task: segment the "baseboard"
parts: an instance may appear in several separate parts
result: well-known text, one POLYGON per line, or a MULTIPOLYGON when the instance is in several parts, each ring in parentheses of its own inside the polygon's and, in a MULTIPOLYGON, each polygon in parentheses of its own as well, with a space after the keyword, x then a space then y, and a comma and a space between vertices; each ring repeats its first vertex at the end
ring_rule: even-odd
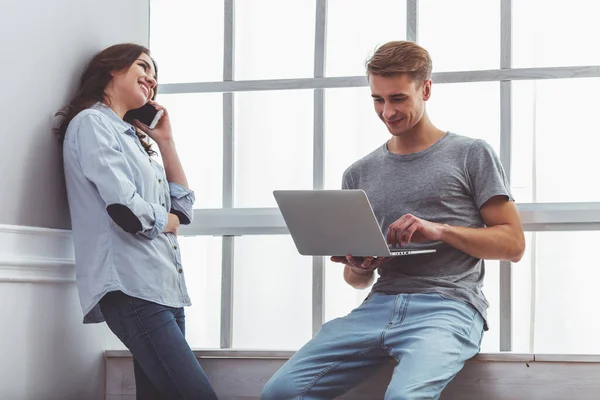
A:
POLYGON ((71 283, 75 281, 74 253, 71 232, 66 230, 0 224, 0 282, 11 283, 71 283))

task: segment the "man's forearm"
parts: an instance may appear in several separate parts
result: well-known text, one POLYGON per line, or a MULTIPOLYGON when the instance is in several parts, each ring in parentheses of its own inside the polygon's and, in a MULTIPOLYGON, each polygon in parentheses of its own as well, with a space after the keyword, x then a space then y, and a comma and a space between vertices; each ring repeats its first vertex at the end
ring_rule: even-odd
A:
POLYGON ((364 289, 369 287, 373 284, 374 278, 374 271, 356 272, 355 269, 346 265, 344 269, 344 278, 347 283, 354 288, 359 289, 364 289))
POLYGON ((456 226, 443 225, 441 229, 441 236, 440 240, 474 257, 483 259, 506 260, 514 262, 518 262, 521 258, 525 249, 525 242, 522 229, 507 225, 498 225, 482 228, 472 228, 456 226))

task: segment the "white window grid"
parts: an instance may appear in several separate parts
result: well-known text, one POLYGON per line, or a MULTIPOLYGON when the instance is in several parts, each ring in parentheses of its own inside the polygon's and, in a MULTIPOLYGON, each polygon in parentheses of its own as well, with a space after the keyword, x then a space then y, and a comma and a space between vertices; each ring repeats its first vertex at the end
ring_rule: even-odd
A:
MULTIPOLYGON (((327 0, 316 0, 314 60, 314 73, 312 78, 234 81, 234 27, 235 0, 224 0, 224 45, 223 80, 218 82, 177 83, 159 85, 160 94, 222 93, 223 105, 223 192, 222 209, 195 209, 194 223, 181 229, 181 234, 188 236, 209 235, 223 237, 222 246, 221 334, 220 348, 232 348, 233 327, 234 237, 244 235, 268 235, 289 233, 278 208, 234 208, 234 93, 248 91, 310 89, 314 90, 313 189, 322 189, 324 182, 324 89, 336 88, 367 87, 366 76, 325 77, 325 63, 327 16, 327 0)), ((600 66, 512 68, 512 0, 501 0, 500 69, 433 73, 432 80, 437 83, 500 82, 500 158, 510 180, 511 172, 511 130, 512 120, 511 93, 513 81, 526 80, 579 78, 600 78, 600 66)), ((559 231, 600 230, 600 202, 582 202, 578 203, 522 203, 517 205, 525 231, 559 231)), ((499 351, 512 351, 512 295, 511 262, 500 261, 500 296, 499 351)), ((312 328, 314 335, 324 322, 324 257, 313 257, 312 328)), ((418 42, 418 0, 407 0, 406 40, 418 42)))

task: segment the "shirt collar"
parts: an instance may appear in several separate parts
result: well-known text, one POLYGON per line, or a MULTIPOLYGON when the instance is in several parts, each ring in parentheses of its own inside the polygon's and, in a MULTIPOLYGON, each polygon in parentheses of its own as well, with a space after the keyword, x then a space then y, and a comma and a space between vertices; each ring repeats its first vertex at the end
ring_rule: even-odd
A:
POLYGON ((102 102, 97 102, 90 108, 97 110, 105 115, 120 128, 122 129, 122 132, 126 132, 130 133, 135 134, 135 128, 130 124, 123 120, 110 108, 102 102))

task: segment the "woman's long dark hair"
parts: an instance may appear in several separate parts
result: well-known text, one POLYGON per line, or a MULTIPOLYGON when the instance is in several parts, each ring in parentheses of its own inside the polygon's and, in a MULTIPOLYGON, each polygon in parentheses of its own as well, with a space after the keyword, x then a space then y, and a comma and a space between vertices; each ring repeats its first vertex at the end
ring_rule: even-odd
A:
MULTIPOLYGON (((68 126, 72 119, 80 112, 98 102, 103 102, 105 99, 105 90, 112 78, 111 73, 122 70, 131 66, 139 57, 143 53, 150 55, 149 50, 143 46, 130 43, 124 43, 111 46, 102 51, 95 56, 86 67, 81 77, 77 93, 68 105, 55 114, 62 119, 58 126, 54 131, 62 141, 63 140, 68 126)), ((149 155, 157 154, 151 149, 151 145, 145 140, 146 135, 136 128, 136 133, 143 147, 149 155)), ((156 64, 152 58, 156 73, 158 73, 156 64)), ((157 88, 155 88, 153 99, 156 95, 157 88)))

